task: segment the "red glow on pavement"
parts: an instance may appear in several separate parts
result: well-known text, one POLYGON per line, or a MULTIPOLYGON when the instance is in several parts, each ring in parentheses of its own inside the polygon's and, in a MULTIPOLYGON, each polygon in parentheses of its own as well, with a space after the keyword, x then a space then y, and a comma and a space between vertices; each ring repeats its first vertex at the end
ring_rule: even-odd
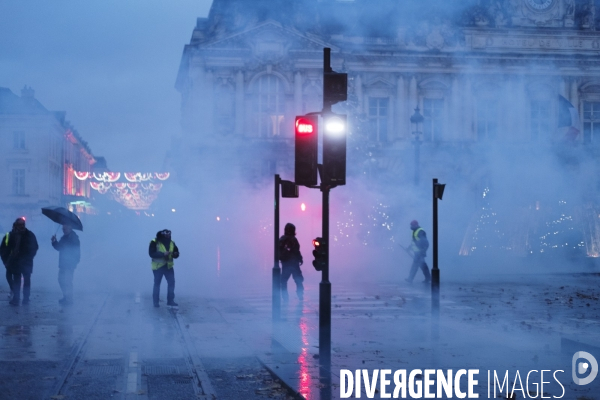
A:
POLYGON ((308 365, 309 356, 308 349, 309 344, 308 339, 308 325, 305 318, 301 318, 299 326, 301 331, 302 348, 298 358, 298 363, 300 367, 299 373, 300 383, 299 388, 299 392, 305 399, 310 400, 311 398, 310 393, 311 395, 311 379, 309 370, 308 365))

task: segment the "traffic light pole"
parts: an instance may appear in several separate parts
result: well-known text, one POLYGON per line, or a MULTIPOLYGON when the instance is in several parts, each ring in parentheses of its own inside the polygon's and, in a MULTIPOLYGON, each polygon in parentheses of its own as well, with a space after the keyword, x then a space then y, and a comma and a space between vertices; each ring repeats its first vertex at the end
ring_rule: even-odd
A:
POLYGON ((438 179, 433 179, 433 257, 432 280, 432 314, 434 318, 439 318, 440 308, 440 271, 438 267, 438 193, 437 191, 438 179))
POLYGON ((321 366, 330 369, 331 361, 331 284, 329 280, 329 251, 330 247, 329 242, 329 199, 330 187, 322 183, 321 185, 322 197, 322 238, 326 246, 325 265, 322 271, 322 278, 319 289, 319 357, 321 366))
POLYGON ((280 294, 280 281, 281 271, 279 265, 279 237, 280 201, 280 190, 281 178, 277 173, 275 176, 274 211, 274 265, 272 271, 272 318, 274 322, 280 320, 281 297, 280 294))

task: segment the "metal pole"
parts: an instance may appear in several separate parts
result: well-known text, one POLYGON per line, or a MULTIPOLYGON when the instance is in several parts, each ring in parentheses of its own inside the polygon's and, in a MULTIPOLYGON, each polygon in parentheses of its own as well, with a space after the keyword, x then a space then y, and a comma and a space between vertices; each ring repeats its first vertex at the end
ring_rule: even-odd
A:
POLYGON ((436 188, 438 184, 438 179, 433 179, 433 257, 432 280, 432 315, 437 318, 439 318, 440 296, 439 298, 440 288, 440 272, 438 266, 438 213, 436 188))
POLYGON ((279 321, 280 317, 280 304, 281 300, 280 291, 280 279, 281 271, 279 265, 279 215, 280 185, 281 181, 280 177, 277 173, 275 176, 274 209, 274 265, 272 271, 272 317, 273 321, 279 321))
MULTIPOLYGON (((323 76, 325 82, 325 75, 332 72, 330 60, 330 54, 331 48, 324 48, 323 76)), ((323 105, 322 112, 327 113, 331 112, 331 108, 332 104, 326 99, 328 98, 326 93, 327 89, 324 84, 323 89, 323 105)))
POLYGON ((331 363, 331 284, 329 280, 329 254, 330 250, 329 233, 329 196, 330 188, 322 183, 321 187, 322 195, 322 237, 326 247, 326 251, 325 266, 322 271, 322 281, 320 282, 319 299, 319 356, 321 367, 329 370, 331 363))
POLYGON ((418 136, 416 137, 415 146, 415 185, 418 186, 420 179, 420 167, 419 169, 420 161, 420 141, 418 136))

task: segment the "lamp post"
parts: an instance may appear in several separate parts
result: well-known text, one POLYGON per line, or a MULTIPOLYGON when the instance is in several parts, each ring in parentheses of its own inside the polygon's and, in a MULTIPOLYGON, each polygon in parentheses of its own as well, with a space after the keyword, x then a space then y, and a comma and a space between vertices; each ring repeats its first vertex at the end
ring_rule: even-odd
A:
POLYGON ((412 132, 415 148, 415 173, 414 178, 415 186, 419 184, 420 175, 419 171, 420 157, 420 149, 422 133, 422 126, 424 118, 420 111, 419 107, 417 106, 414 113, 410 118, 411 123, 412 127, 412 132))

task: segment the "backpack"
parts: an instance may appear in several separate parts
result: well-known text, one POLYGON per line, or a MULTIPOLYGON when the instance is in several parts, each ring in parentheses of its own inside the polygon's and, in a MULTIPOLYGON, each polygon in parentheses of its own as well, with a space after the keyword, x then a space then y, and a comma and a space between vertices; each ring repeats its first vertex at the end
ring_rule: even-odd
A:
POLYGON ((286 262, 291 260, 293 255, 292 250, 292 243, 290 239, 291 238, 283 237, 285 238, 280 239, 279 246, 279 260, 282 262, 286 262))

